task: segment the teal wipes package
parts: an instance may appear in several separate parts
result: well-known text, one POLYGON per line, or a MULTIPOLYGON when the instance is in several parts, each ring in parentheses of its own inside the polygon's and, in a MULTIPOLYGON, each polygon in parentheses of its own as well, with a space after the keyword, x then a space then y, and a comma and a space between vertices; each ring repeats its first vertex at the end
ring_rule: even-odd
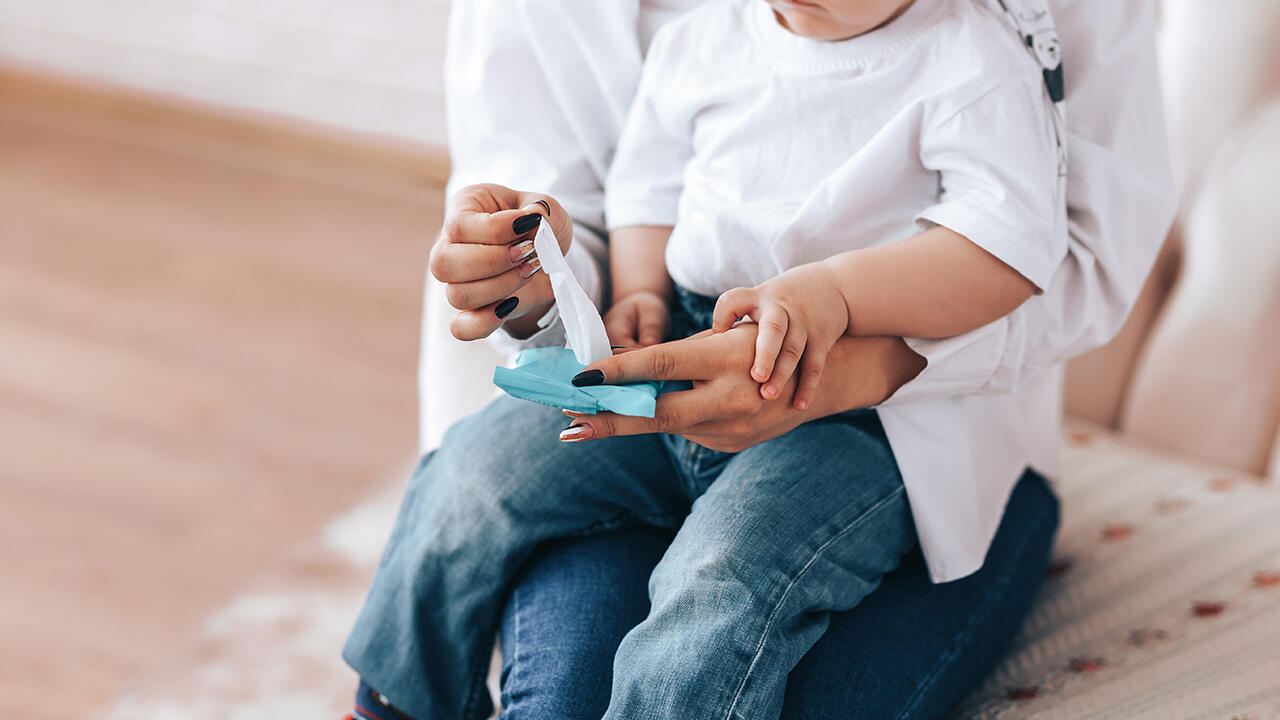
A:
POLYGON ((660 383, 652 382, 613 386, 574 387, 571 383, 572 378, 585 367, 569 348, 547 347, 529 349, 518 354, 514 368, 499 367, 495 369, 494 380, 495 384, 514 397, 573 411, 592 414, 604 411, 653 418, 660 383))
POLYGON ((495 368, 494 383, 511 396, 573 411, 593 414, 602 411, 634 416, 653 417, 660 383, 654 382, 586 387, 574 387, 571 381, 585 366, 612 354, 601 316, 589 296, 574 276, 563 256, 553 232, 546 222, 541 222, 533 243, 543 271, 548 275, 556 302, 555 308, 565 328, 566 348, 548 347, 525 350, 518 355, 514 368, 501 367, 495 368))

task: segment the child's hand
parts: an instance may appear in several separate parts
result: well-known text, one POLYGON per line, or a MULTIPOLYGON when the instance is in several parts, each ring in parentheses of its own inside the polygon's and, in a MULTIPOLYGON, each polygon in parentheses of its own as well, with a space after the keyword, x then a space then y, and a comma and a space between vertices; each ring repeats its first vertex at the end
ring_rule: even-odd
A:
POLYGON ((604 317, 606 331, 612 345, 630 347, 644 347, 661 343, 669 328, 670 314, 666 301, 658 294, 650 291, 636 291, 616 301, 604 317))
POLYGON ((712 331, 717 332, 728 330, 738 319, 748 315, 759 325, 751 377, 762 384, 760 391, 765 399, 775 399, 799 365, 801 372, 794 401, 796 409, 805 409, 813 402, 828 352, 848 328, 848 309, 833 271, 822 263, 816 262, 794 268, 754 288, 735 288, 721 295, 715 307, 712 331))

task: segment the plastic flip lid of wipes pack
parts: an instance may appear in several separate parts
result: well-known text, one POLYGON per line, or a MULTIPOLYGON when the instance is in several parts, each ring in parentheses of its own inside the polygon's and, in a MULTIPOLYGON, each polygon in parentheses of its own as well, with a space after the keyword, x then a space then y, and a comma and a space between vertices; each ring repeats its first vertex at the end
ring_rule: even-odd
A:
POLYGON ((574 387, 571 381, 585 366, 612 354, 602 318, 591 299, 573 274, 548 223, 540 222, 534 241, 535 250, 550 281, 559 315, 566 332, 566 347, 547 347, 525 350, 518 354, 514 368, 496 367, 493 382, 511 396, 577 412, 592 413, 606 411, 627 415, 653 417, 660 383, 655 382, 587 387, 574 387))

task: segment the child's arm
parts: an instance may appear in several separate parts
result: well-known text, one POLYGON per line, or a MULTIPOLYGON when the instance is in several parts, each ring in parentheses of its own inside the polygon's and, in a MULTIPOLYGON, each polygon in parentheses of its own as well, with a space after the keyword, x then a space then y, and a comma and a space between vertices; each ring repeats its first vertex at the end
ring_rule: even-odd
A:
POLYGON ((633 347, 653 345, 663 341, 669 326, 669 305, 672 300, 673 286, 667 272, 664 259, 665 247, 672 230, 670 226, 628 226, 614 229, 610 234, 610 266, 613 304, 604 317, 605 327, 612 344, 633 347))
POLYGON ((765 398, 774 399, 798 366, 801 372, 794 404, 804 410, 813 399, 828 352, 841 335, 917 337, 947 337, 977 329, 1013 311, 1035 292, 1035 285, 1012 268, 956 232, 939 226, 920 234, 888 245, 844 252, 822 261, 796 267, 754 288, 738 288, 724 293, 716 304, 713 328, 716 332, 728 329, 738 318, 749 315, 760 325, 751 377, 762 383, 761 392, 765 398))
POLYGON ((886 245, 841 253, 823 261, 834 273, 848 313, 848 334, 858 336, 887 336, 930 338, 949 337, 969 332, 1009 314, 1035 293, 1035 285, 1008 265, 954 231, 938 226, 918 235, 886 245))
POLYGON ((760 323, 753 374, 766 398, 773 398, 798 366, 801 371, 795 398, 796 407, 806 407, 815 393, 825 354, 840 334, 946 337, 977 329, 1007 314, 1048 283, 1067 252, 1061 120, 1045 98, 1041 74, 1023 72, 1021 66, 1010 66, 1012 74, 982 80, 959 106, 948 106, 922 124, 919 153, 922 166, 938 175, 939 191, 936 203, 921 210, 914 219, 934 226, 921 234, 882 246, 852 251, 790 270, 755 289, 736 289, 722 296, 717 308, 714 329, 725 329, 747 312, 760 323), (783 309, 783 322, 766 320, 770 307, 783 309))

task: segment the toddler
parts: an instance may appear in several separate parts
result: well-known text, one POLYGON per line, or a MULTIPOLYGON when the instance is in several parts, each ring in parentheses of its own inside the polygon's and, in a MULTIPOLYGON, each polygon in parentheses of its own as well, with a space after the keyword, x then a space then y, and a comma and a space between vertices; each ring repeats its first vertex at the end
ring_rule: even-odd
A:
MULTIPOLYGON (((765 398, 777 398, 797 371, 796 407, 812 403, 828 349, 844 334, 935 338, 960 334, 999 319, 1047 283, 1066 252, 1063 167, 1052 65, 1036 62, 1050 41, 1027 42, 1026 20, 1047 28, 1047 14, 1030 13, 1011 24, 1008 10, 976 0, 712 0, 665 26, 651 43, 640 84, 606 183, 606 216, 610 229, 612 304, 604 322, 614 345, 647 345, 710 328, 721 332, 746 315, 760 325, 752 374, 765 398)), ((345 655, 365 681, 414 718, 481 720, 486 710, 482 679, 505 588, 522 560, 542 541, 642 523, 680 530, 650 581, 651 615, 625 637, 616 654, 608 719, 778 718, 787 674, 824 631, 829 612, 854 608, 918 541, 934 537, 949 508, 924 473, 900 471, 896 457, 912 448, 887 435, 874 410, 864 409, 816 420, 738 453, 716 452, 670 435, 631 436, 571 446, 539 439, 552 410, 506 397, 451 428, 441 447, 421 464, 345 655), (495 427, 521 446, 479 452, 476 440, 495 427)), ((931 563, 935 579, 954 579, 958 570, 931 563)), ((600 374, 583 373, 576 383, 600 383, 600 374)), ((560 440, 581 440, 572 426, 560 440)))
MULTIPOLYGON (((713 329, 723 331, 746 314, 760 325, 752 374, 770 400, 799 368, 796 408, 807 408, 817 387, 825 357, 840 335, 940 338, 966 333, 1006 315, 1049 279, 1067 249, 1051 93, 1028 55, 1010 48, 1009 27, 979 0, 911 3, 898 0, 773 0, 706 7, 655 40, 606 184, 613 301, 604 323, 615 345, 644 346, 661 342, 668 328, 673 285, 718 298, 713 329), (987 253, 966 252, 970 242, 987 253)), ((1056 43, 1050 52, 1028 36, 1036 57, 1057 61, 1056 43)))

